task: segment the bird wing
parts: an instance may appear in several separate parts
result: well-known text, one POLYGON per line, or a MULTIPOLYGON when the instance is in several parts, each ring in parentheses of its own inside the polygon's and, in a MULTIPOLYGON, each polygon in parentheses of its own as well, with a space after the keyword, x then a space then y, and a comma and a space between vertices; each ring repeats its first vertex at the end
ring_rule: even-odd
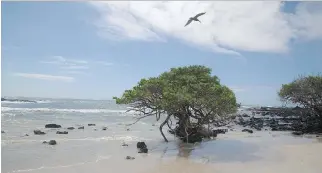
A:
POLYGON ((197 14, 194 18, 197 18, 202 15, 206 14, 206 12, 201 13, 197 14))
POLYGON ((193 20, 189 19, 186 24, 185 26, 189 25, 192 21, 193 20))

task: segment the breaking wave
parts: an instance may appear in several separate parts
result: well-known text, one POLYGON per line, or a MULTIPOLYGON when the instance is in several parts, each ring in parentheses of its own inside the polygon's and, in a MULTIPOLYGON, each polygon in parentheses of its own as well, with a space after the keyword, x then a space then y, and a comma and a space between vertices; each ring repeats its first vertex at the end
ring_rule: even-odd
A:
POLYGON ((1 101, 2 105, 3 103, 8 104, 35 104, 40 103, 38 104, 47 103, 51 103, 54 101, 46 100, 31 101, 11 101, 5 100, 7 101, 1 101))
MULTIPOLYGON (((16 108, 6 107, 2 107, 1 110, 1 112, 45 112, 49 113, 54 112, 74 113, 116 113, 125 114, 126 112, 126 110, 120 110, 102 109, 67 109, 49 108, 16 108)), ((127 112, 130 113, 132 112, 127 112)))

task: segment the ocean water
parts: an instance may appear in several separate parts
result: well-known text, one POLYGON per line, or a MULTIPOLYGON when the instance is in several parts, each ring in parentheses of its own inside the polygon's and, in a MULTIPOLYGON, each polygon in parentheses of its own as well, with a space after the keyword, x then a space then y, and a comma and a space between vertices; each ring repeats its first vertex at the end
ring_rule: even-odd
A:
POLYGON ((236 126, 234 130, 224 135, 219 135, 216 140, 206 141, 200 144, 184 144, 168 133, 165 127, 164 132, 170 141, 168 144, 164 142, 158 128, 160 123, 155 121, 155 117, 144 119, 131 126, 126 125, 134 122, 136 115, 132 112, 126 112, 128 106, 116 105, 114 101, 98 100, 48 99, 44 100, 28 98, 30 100, 36 100, 38 103, 9 102, 1 101, 1 130, 5 132, 1 134, 2 167, 1 171, 5 173, 22 172, 87 172, 91 171, 98 172, 140 172, 160 166, 161 161, 172 161, 180 159, 185 159, 197 163, 208 164, 215 163, 254 162, 264 158, 263 153, 273 153, 267 149, 286 144, 297 144, 312 143, 315 139, 305 137, 295 138, 288 133, 270 132, 265 131, 249 134, 240 132, 241 128, 236 126), (149 154, 138 154, 135 143, 139 141, 145 141, 149 149, 149 154), (45 129, 45 124, 54 123, 63 126, 59 131, 68 131, 68 134, 56 134, 57 129, 45 129), (42 144, 42 141, 57 140, 57 145, 53 146, 42 144), (46 135, 34 135, 32 131, 38 129, 44 131, 46 135), (125 160, 125 156, 133 156, 137 159, 131 161, 125 160), (75 127, 75 130, 67 130, 67 127, 75 127), (123 147, 121 143, 127 143, 129 147, 123 147), (83 125, 86 129, 76 129, 83 125), (91 123, 97 126, 87 126, 91 123), (107 126, 107 130, 101 129, 107 126))

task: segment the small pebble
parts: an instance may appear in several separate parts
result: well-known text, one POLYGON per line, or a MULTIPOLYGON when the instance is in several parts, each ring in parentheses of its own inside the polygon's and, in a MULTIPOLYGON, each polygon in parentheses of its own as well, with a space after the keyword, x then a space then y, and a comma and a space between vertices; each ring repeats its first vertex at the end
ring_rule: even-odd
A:
POLYGON ((66 131, 57 131, 56 134, 68 134, 68 132, 66 131))
POLYGON ((129 160, 134 160, 136 158, 129 156, 127 156, 126 159, 129 160))

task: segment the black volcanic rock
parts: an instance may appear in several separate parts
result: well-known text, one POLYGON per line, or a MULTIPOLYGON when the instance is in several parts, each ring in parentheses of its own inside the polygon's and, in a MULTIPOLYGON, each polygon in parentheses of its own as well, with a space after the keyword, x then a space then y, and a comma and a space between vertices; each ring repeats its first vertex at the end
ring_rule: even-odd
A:
POLYGON ((137 142, 137 147, 139 151, 137 152, 140 153, 148 153, 147 144, 146 146, 145 142, 137 142))
POLYGON ((54 140, 49 140, 51 141, 46 142, 48 141, 43 141, 43 144, 54 145, 56 145, 58 143, 54 140))
POLYGON ((247 129, 243 129, 242 132, 254 133, 253 132, 253 130, 247 129))
POLYGON ((137 142, 137 148, 147 148, 147 144, 146 146, 145 142, 137 142))
POLYGON ((46 133, 39 130, 34 130, 34 134, 37 135, 42 135, 46 134, 46 133))
POLYGON ((45 128, 61 128, 61 125, 55 124, 47 124, 46 123, 45 128))
POLYGON ((66 131, 57 131, 56 134, 68 134, 68 132, 66 131))
POLYGON ((47 143, 50 145, 56 145, 58 143, 54 140, 51 140, 47 143))
POLYGON ((136 158, 134 157, 128 156, 127 155, 125 159, 130 160, 134 160, 136 158))

